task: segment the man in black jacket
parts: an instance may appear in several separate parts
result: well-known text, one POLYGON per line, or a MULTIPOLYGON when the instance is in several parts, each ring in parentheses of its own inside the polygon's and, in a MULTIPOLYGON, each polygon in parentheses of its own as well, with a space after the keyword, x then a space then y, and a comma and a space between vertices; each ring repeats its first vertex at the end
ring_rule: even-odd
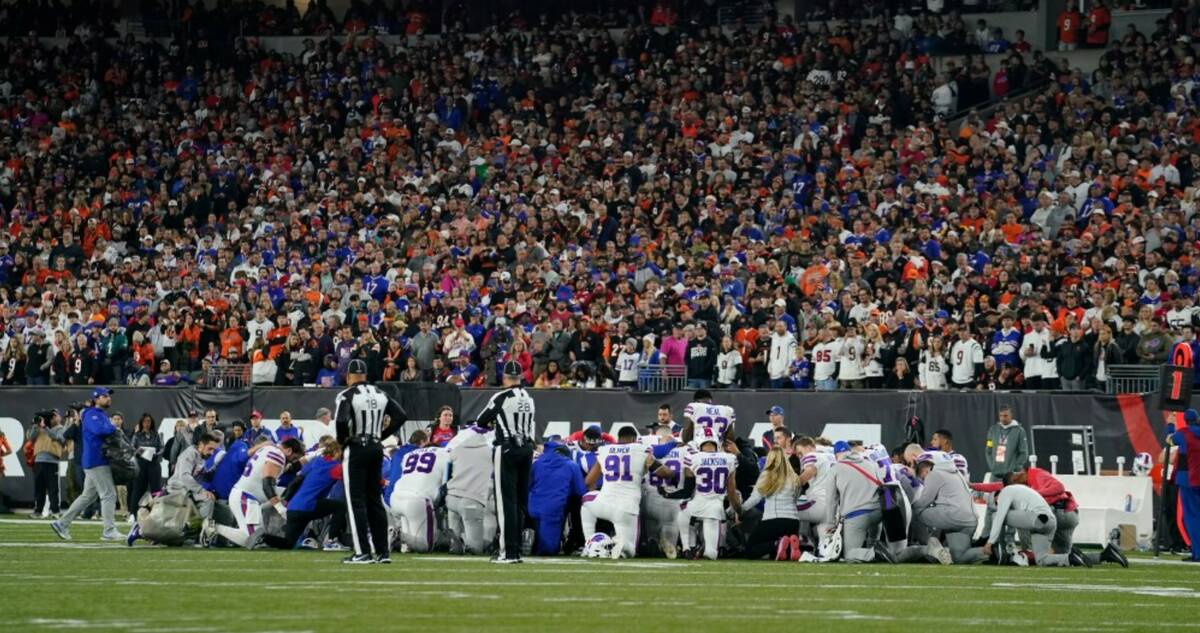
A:
POLYGON ((1086 389, 1086 384, 1093 373, 1093 357, 1092 350, 1083 337, 1082 330, 1078 324, 1072 324, 1069 329, 1069 337, 1065 340, 1060 339, 1054 347, 1054 353, 1063 390, 1080 391, 1086 389))
POLYGON ((688 389, 707 389, 711 383, 718 354, 716 345, 708 335, 706 328, 702 326, 689 326, 688 331, 690 335, 686 353, 687 379, 688 389))
POLYGON ((32 339, 27 348, 27 362, 25 370, 27 385, 48 385, 49 371, 52 362, 50 346, 45 339, 45 334, 39 327, 31 332, 32 339))

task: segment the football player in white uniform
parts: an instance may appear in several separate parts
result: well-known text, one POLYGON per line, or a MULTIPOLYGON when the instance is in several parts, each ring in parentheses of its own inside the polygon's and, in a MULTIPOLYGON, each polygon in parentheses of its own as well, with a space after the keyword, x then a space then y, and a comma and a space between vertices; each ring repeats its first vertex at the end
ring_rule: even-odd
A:
POLYGON ((294 437, 286 440, 277 446, 268 443, 260 446, 249 459, 241 477, 231 490, 229 498, 229 505, 236 522, 236 527, 217 525, 216 532, 231 542, 241 547, 254 547, 262 537, 257 532, 262 524, 262 504, 268 504, 281 514, 286 516, 277 485, 277 481, 289 464, 303 457, 305 449, 300 440, 294 437))
POLYGON ((638 442, 638 433, 635 427, 627 426, 620 429, 617 444, 601 446, 597 451, 597 459, 588 474, 585 483, 591 491, 582 498, 581 519, 585 542, 589 542, 596 533, 596 520, 601 519, 610 521, 615 529, 615 545, 611 553, 614 558, 635 557, 638 540, 638 528, 643 476, 650 471, 663 478, 670 478, 675 473, 654 459, 651 448, 638 442), (595 487, 603 475, 604 487, 597 492, 595 487))
POLYGON ((674 473, 674 477, 664 478, 652 472, 648 472, 644 480, 642 503, 642 516, 647 527, 647 533, 657 538, 659 548, 670 560, 677 557, 677 546, 679 535, 677 524, 677 519, 680 509, 680 501, 663 497, 657 492, 661 489, 673 494, 681 488, 683 481, 682 475, 684 458, 687 451, 687 446, 674 441, 669 424, 659 422, 651 427, 655 433, 642 438, 650 438, 655 440, 655 447, 669 443, 675 444, 665 455, 659 452, 661 463, 674 473))
POLYGON ((726 431, 734 426, 736 418, 733 406, 712 404, 712 394, 706 388, 695 391, 694 400, 684 408, 685 427, 682 434, 682 438, 686 443, 696 437, 695 430, 700 427, 713 429, 716 433, 717 440, 723 441, 726 431))
POLYGON ((694 518, 701 523, 704 542, 703 556, 711 560, 717 559, 724 534, 725 513, 724 500, 728 500, 735 514, 740 514, 741 508, 735 478, 737 463, 736 455, 721 451, 721 439, 714 428, 699 426, 696 430, 696 438, 693 443, 694 449, 687 452, 684 459, 684 488, 674 495, 660 489, 660 494, 669 498, 690 498, 681 508, 677 520, 682 546, 689 557, 695 558, 694 541, 691 524, 694 518))
POLYGON ((809 523, 809 529, 814 528, 819 542, 825 539, 831 525, 827 524, 828 494, 827 484, 829 472, 836 460, 831 451, 821 449, 811 437, 800 437, 793 442, 793 446, 801 457, 799 484, 807 487, 804 493, 797 501, 798 519, 803 523, 809 523))
POLYGON ((412 552, 425 553, 432 551, 438 532, 434 510, 448 477, 449 453, 444 447, 428 446, 408 452, 403 458, 401 474, 395 485, 390 500, 390 511, 398 525, 400 537, 412 552))

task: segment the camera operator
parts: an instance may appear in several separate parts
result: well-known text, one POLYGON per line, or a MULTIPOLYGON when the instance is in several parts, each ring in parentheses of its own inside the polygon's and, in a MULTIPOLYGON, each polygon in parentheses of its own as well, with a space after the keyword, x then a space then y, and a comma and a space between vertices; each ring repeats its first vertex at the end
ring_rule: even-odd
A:
MULTIPOLYGON (((82 492, 84 484, 84 475, 81 463, 82 455, 82 428, 80 424, 80 412, 92 404, 90 400, 83 403, 72 403, 67 409, 63 423, 64 429, 63 436, 65 444, 70 455, 68 464, 67 479, 67 485, 60 503, 60 507, 72 503, 82 492)), ((94 504, 86 510, 80 518, 91 519, 99 508, 94 504)))
POLYGON ((66 429, 61 415, 57 410, 51 409, 35 413, 34 424, 30 429, 29 438, 33 442, 34 460, 34 489, 35 493, 33 517, 41 517, 47 508, 46 502, 49 498, 49 514, 54 517, 61 512, 58 476, 59 464, 64 454, 64 433, 66 429))

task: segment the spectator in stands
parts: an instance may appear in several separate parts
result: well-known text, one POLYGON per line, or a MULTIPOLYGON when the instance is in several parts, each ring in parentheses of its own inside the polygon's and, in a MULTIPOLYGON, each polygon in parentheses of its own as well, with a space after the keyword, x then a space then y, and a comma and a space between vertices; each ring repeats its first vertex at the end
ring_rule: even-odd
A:
POLYGON ((1083 17, 1079 12, 1076 4, 1069 2, 1064 4, 1057 17, 1056 22, 1058 37, 1058 51, 1070 51, 1075 50, 1078 44, 1083 23, 1083 17))
POLYGON ((1104 0, 1094 0, 1091 7, 1088 11, 1085 42, 1089 48, 1104 48, 1108 43, 1112 18, 1111 14, 1104 0))

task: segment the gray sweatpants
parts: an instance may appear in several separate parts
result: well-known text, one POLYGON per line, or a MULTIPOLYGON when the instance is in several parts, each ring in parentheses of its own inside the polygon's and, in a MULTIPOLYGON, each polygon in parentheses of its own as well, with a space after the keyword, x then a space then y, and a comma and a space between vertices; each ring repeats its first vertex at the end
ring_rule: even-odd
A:
MULTIPOLYGON (((985 558, 980 548, 971 548, 970 544, 976 527, 974 522, 968 523, 950 518, 950 508, 943 506, 929 506, 915 513, 910 531, 911 541, 924 543, 931 537, 935 537, 940 533, 945 539, 946 548, 950 551, 954 564, 970 564, 978 562, 985 558)), ((907 547, 898 554, 898 562, 937 561, 930 555, 928 546, 921 545, 907 547)))
POLYGON ((495 536, 497 526, 495 515, 484 505, 477 501, 456 496, 446 496, 446 503, 449 528, 463 542, 466 552, 472 554, 483 554, 495 536))
MULTIPOLYGON (((1065 554, 1069 553, 1073 545, 1073 534, 1079 523, 1078 511, 1068 512, 1060 508, 1055 508, 1054 512, 1057 525, 1056 531, 1052 540, 1053 552, 1065 554)), ((1101 563, 1099 553, 1082 553, 1093 565, 1101 563)))
POLYGON ((116 530, 114 517, 117 499, 117 494, 110 467, 106 465, 84 470, 84 486, 82 491, 58 521, 61 525, 68 528, 77 516, 99 499, 104 532, 108 533, 116 530))
POLYGON ((879 536, 882 519, 882 511, 875 510, 843 521, 843 558, 849 562, 872 562, 876 560, 874 544, 879 536))
POLYGON ((1032 548, 1038 566, 1050 566, 1069 567, 1068 553, 1053 554, 1051 544, 1057 529, 1057 523, 1054 515, 1044 515, 1029 511, 1010 509, 1005 518, 1005 527, 1014 529, 1027 531, 1030 535, 1032 548))

